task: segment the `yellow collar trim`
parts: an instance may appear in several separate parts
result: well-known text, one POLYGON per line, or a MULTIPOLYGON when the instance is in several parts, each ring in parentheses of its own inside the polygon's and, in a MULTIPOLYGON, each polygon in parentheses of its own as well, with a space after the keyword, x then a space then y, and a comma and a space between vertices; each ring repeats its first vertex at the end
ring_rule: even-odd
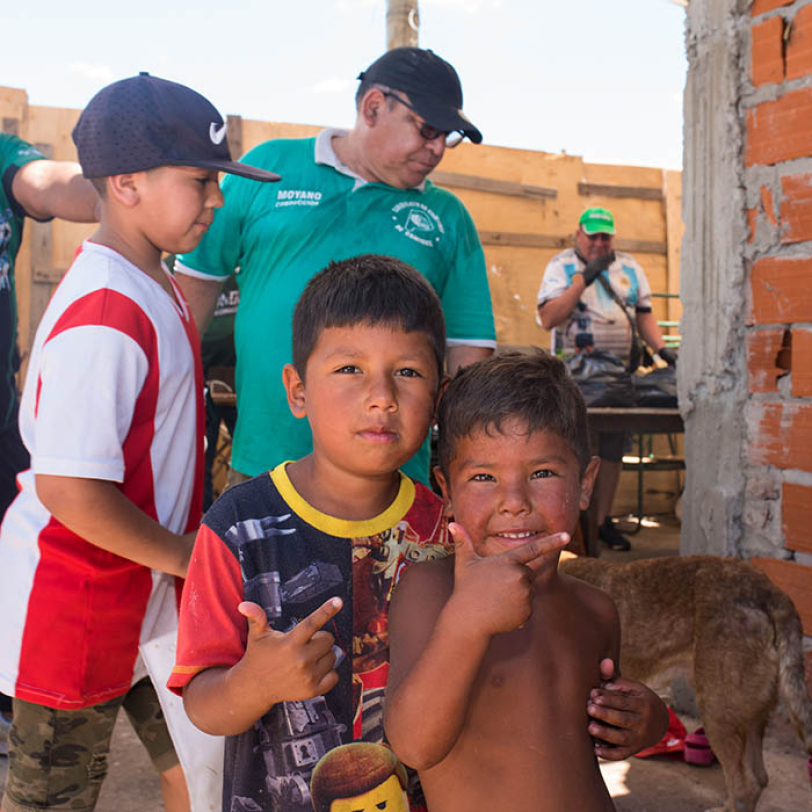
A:
POLYGON ((280 464, 270 472, 270 476, 280 495, 291 509, 302 519, 315 528, 329 535, 342 538, 363 538, 377 535, 395 526, 406 514, 412 506, 415 498, 415 487, 413 481, 401 472, 399 490, 394 500, 386 510, 371 519, 357 521, 341 519, 321 512, 308 503, 295 489, 288 476, 286 467, 291 461, 287 461, 280 464))

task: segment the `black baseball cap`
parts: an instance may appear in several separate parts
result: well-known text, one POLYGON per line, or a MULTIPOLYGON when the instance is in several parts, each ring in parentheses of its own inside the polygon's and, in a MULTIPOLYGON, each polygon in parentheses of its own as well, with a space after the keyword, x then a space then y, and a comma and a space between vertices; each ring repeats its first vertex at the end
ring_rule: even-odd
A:
POLYGON ((356 77, 360 80, 384 85, 407 94, 414 109, 427 123, 438 130, 448 132, 460 131, 476 144, 482 142, 482 134, 465 115, 462 109, 463 98, 461 84, 457 73, 453 66, 429 50, 409 47, 399 47, 387 52, 356 77))
POLYGON ((226 136, 226 124, 216 109, 204 96, 183 85, 141 73, 137 76, 114 82, 97 93, 85 108, 72 132, 84 177, 97 178, 141 171, 168 165, 184 165, 216 170, 264 182, 281 180, 279 175, 232 160, 226 136))

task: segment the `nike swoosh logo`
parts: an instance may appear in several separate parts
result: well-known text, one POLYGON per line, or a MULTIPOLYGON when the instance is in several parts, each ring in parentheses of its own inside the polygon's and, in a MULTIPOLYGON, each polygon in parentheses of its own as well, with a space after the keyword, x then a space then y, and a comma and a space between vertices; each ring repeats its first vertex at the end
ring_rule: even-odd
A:
POLYGON ((210 131, 209 133, 211 141, 216 145, 220 145, 225 137, 226 133, 226 123, 225 121, 219 129, 213 121, 210 126, 210 131))

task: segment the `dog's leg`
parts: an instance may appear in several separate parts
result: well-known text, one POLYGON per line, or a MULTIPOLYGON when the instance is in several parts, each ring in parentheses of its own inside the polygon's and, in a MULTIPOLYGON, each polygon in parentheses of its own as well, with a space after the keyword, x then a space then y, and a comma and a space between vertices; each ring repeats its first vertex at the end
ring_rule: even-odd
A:
POLYGON ((777 680, 777 662, 772 645, 773 636, 772 625, 763 613, 746 609, 732 609, 722 618, 704 619, 697 636, 694 681, 699 709, 707 737, 724 771, 728 796, 724 812, 754 812, 767 778, 762 759, 762 743, 764 728, 775 700, 777 680))
MULTIPOLYGON (((748 731, 746 739, 746 748, 745 757, 762 790, 768 785, 768 776, 764 765, 763 752, 763 746, 764 734, 767 724, 769 716, 769 712, 761 719, 755 720, 748 731)), ((773 703, 771 703, 770 710, 771 710, 773 703)))

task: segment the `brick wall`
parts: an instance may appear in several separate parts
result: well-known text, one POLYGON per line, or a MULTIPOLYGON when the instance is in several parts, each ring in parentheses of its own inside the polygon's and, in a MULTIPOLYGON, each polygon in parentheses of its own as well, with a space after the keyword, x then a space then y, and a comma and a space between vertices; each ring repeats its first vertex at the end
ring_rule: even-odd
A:
POLYGON ((754 0, 749 12, 749 65, 742 87, 742 106, 745 143, 743 158, 748 231, 745 259, 747 263, 749 304, 745 330, 748 382, 747 404, 745 408, 747 483, 743 515, 743 551, 792 597, 801 615, 806 635, 812 636, 812 1, 754 0))

